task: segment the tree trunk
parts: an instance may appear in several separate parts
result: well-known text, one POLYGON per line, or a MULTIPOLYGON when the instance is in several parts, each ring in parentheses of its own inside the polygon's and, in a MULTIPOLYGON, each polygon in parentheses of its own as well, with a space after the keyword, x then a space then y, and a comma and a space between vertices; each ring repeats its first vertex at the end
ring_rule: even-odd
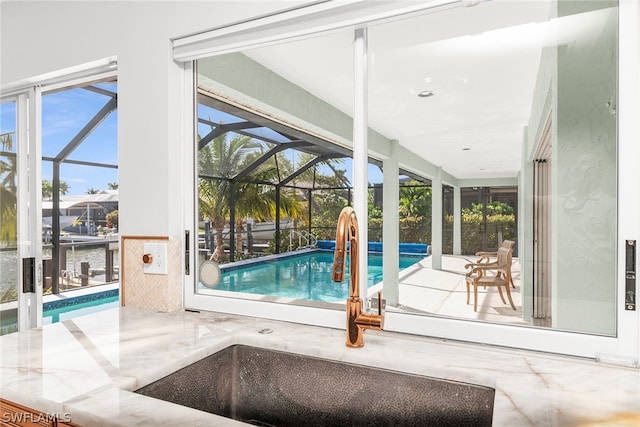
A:
POLYGON ((237 222, 236 220, 235 236, 236 240, 236 254, 242 254, 243 252, 243 239, 244 227, 243 222, 242 220, 238 220, 237 222))
POLYGON ((215 261, 219 260, 224 253, 224 243, 223 239, 224 221, 213 219, 211 221, 213 225, 215 232, 215 249, 210 258, 210 259, 215 261))

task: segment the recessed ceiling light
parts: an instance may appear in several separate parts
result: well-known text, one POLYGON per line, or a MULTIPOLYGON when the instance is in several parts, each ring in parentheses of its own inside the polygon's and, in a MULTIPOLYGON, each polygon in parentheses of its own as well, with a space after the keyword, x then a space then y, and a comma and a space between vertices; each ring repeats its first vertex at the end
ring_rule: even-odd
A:
POLYGON ((435 94, 431 91, 425 90, 418 93, 418 97, 422 97, 424 98, 433 96, 435 94))

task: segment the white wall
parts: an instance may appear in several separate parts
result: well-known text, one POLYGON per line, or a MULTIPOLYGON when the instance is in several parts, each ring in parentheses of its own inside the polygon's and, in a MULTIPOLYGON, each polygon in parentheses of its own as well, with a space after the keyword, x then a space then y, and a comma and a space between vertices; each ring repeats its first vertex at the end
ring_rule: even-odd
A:
MULTIPOLYGON (((616 68, 611 66, 611 55, 616 51, 616 9, 597 9, 587 14, 571 15, 562 17, 564 31, 584 28, 584 32, 573 43, 545 49, 541 61, 523 157, 523 202, 532 207, 531 188, 532 162, 548 113, 552 114, 552 219, 552 319, 554 328, 608 334, 615 333, 616 221, 616 117, 607 106, 607 102, 616 103, 616 68), (591 59, 595 50, 603 60, 596 63, 591 59)), ((525 212, 520 235, 525 244, 526 252, 520 252, 524 259, 522 274, 524 317, 531 317, 532 279, 532 237, 533 218, 530 212, 525 212)), ((581 6, 593 6, 588 2, 581 6)))
POLYGON ((120 228, 121 234, 181 236, 183 203, 182 195, 175 192, 184 187, 175 184, 183 167, 179 161, 182 145, 192 143, 180 140, 181 112, 176 99, 181 96, 182 78, 179 65, 173 62, 170 39, 306 3, 300 0, 280 1, 236 1, 152 2, 90 1, 4 2, 0 3, 0 83, 3 87, 33 77, 115 55, 118 59, 118 109, 120 228))
POLYGON ((557 261, 555 301, 554 325, 561 329, 578 330, 607 334, 615 334, 616 290, 614 278, 616 274, 616 181, 617 177, 616 162, 617 153, 616 136, 616 67, 611 64, 617 41, 617 14, 615 9, 602 9, 579 15, 567 16, 562 19, 576 21, 575 25, 567 23, 572 29, 583 25, 590 31, 571 46, 562 46, 558 52, 558 68, 557 141, 554 160, 557 176, 556 210, 558 218, 556 238, 557 250, 553 261, 557 261), (585 25, 586 19, 593 27, 585 25), (594 56, 602 61, 592 60, 594 56))

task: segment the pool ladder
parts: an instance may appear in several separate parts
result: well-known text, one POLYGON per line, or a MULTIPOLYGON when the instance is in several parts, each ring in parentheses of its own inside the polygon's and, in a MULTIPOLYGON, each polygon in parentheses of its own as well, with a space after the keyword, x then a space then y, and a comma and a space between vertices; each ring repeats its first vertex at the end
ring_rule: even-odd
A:
POLYGON ((304 249, 316 247, 317 243, 317 239, 316 236, 306 230, 300 230, 300 231, 291 229, 289 235, 289 251, 293 251, 293 245, 294 239, 297 235, 298 240, 298 244, 297 249, 304 249))

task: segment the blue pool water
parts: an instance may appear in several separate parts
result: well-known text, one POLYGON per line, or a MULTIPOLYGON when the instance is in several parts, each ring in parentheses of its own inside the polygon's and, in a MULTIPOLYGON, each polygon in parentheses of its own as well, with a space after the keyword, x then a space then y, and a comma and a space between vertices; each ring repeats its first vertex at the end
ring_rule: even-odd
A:
POLYGON ((113 290, 82 296, 69 298, 61 300, 48 302, 43 304, 43 324, 55 323, 88 314, 119 306, 119 292, 117 288, 113 290))
MULTIPOLYGON (((49 324, 58 322, 119 306, 119 289, 109 289, 111 290, 97 292, 90 294, 78 296, 66 297, 53 301, 48 301, 43 303, 43 324, 49 324)), ((12 311, 6 311, 2 313, 3 317, 0 329, 0 335, 12 333, 18 330, 16 314, 17 310, 13 309, 12 311)))
MULTIPOLYGON (((265 262, 228 269, 223 267, 221 279, 215 289, 246 293, 277 296, 300 299, 329 302, 343 301, 348 298, 349 288, 349 278, 346 274, 343 283, 336 283, 331 280, 331 274, 333 259, 333 251, 316 251, 308 253, 272 260, 265 262)), ((367 278, 369 287, 382 281, 382 255, 370 253, 368 259, 368 273, 367 278)), ((399 265, 401 270, 410 266, 421 260, 425 256, 400 256, 399 265)))

